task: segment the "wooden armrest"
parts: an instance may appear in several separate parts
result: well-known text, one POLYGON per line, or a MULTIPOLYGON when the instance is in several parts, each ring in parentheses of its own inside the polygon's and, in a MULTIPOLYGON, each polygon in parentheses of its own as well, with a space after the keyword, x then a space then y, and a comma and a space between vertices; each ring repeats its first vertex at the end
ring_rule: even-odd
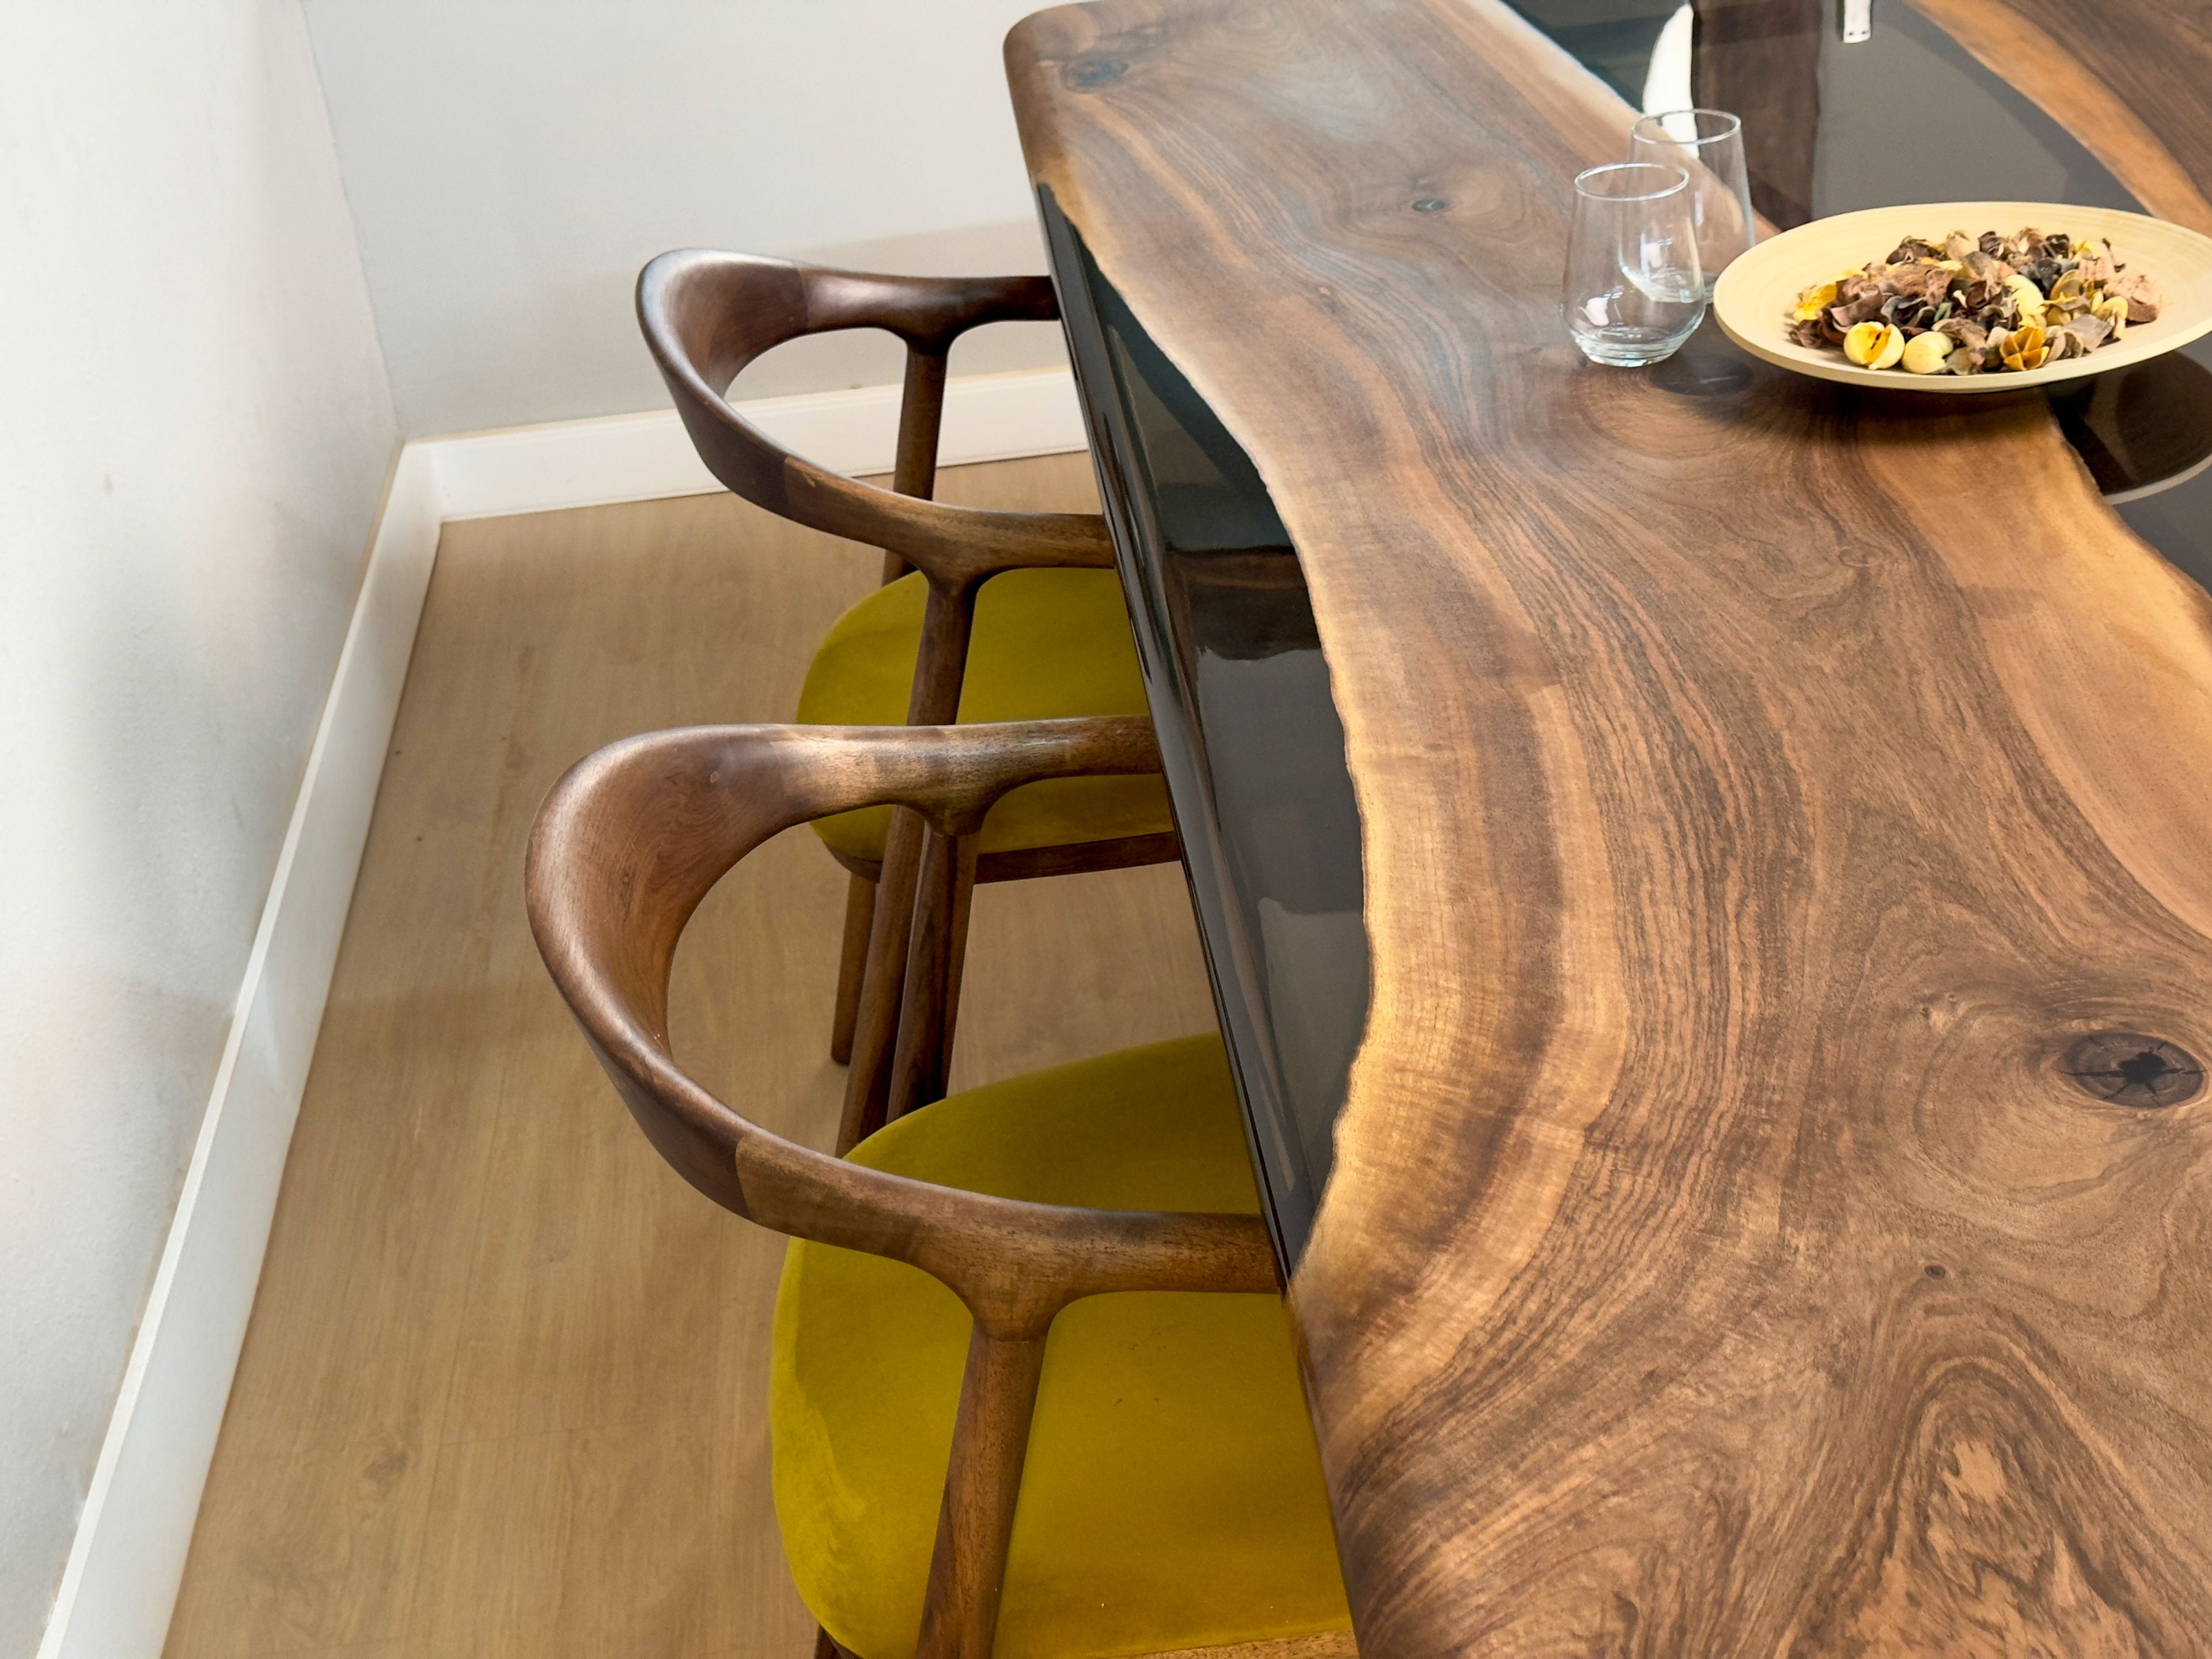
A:
POLYGON ((901 335, 913 349, 938 350, 963 329, 988 321, 1055 317, 1050 284, 1042 277, 941 278, 878 276, 732 253, 687 249, 660 255, 641 271, 635 297, 641 328, 699 455, 725 486, 758 506, 819 530, 886 549, 920 568, 941 587, 964 588, 1001 571, 1027 566, 1110 567, 1112 556, 1103 520, 1095 514, 1008 513, 953 507, 877 488, 830 471, 788 450, 739 416, 723 395, 744 365, 775 345, 821 330, 880 325, 901 335))
POLYGON ((1010 789, 1044 778, 1155 771, 1159 763, 1149 721, 1123 718, 954 727, 704 727, 649 734, 602 749, 569 769, 542 806, 529 845, 526 890, 532 928, 548 966, 598 1057, 649 1139, 694 1186, 734 1212, 785 1233, 902 1260, 937 1276, 963 1299, 984 1330, 1008 1337, 1039 1334, 1060 1306, 1084 1295, 1139 1289, 1263 1291, 1278 1288, 1273 1254, 1257 1217, 1090 1210, 993 1197, 874 1170, 781 1139, 721 1103, 676 1064, 667 1036, 666 999, 671 964, 684 924, 713 884, 752 848, 793 824, 882 802, 913 806, 940 836, 974 834, 991 805, 1010 789))

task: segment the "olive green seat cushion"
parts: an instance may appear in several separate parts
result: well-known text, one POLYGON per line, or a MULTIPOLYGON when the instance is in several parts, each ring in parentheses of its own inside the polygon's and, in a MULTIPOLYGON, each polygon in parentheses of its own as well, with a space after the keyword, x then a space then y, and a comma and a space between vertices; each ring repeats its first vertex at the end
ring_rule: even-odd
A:
MULTIPOLYGON (((1024 568, 994 576, 979 589, 958 715, 960 724, 1063 717, 1146 714, 1148 710, 1117 575, 1112 570, 1024 568)), ((796 715, 801 724, 896 725, 906 721, 927 596, 925 579, 916 572, 883 586, 848 610, 830 629, 810 665, 796 715)), ((977 848, 984 854, 1169 832, 1173 827, 1162 780, 1150 776, 1047 780, 1010 792, 988 814, 977 848)), ((814 828, 833 852, 870 862, 881 860, 890 809, 878 806, 820 820, 814 828)))
MULTIPOLYGON (((1073 1303, 1052 1325, 1016 1515, 998 1628, 996 1659, 1085 1659, 1316 1634, 1350 1626, 1323 1482, 1279 1297, 1182 1292, 1102 1295, 1073 1303)), ((823 1628, 861 1659, 908 1659, 915 1647, 971 1320, 954 1294, 920 1270, 881 1258, 796 1240, 787 1252, 776 1307, 769 1409, 775 1505, 799 1591, 823 1628)), ((1246 1146, 1221 1042, 1210 1036, 1137 1048, 952 1096, 895 1121, 854 1149, 854 1161, 946 1185, 1012 1197, 1091 1206, 1256 1212, 1246 1146)))

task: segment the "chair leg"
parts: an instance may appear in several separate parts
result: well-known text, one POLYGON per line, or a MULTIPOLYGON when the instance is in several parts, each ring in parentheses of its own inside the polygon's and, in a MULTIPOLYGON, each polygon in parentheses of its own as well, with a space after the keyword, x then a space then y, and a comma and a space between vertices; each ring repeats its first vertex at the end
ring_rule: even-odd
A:
POLYGON ((1013 1339, 994 1336, 978 1325, 971 1334, 915 1659, 990 1659, 1004 1578, 1006 1562, 1046 1342, 1046 1331, 1013 1339))
POLYGON ((842 1066, 850 1062, 859 1014, 876 896, 876 884, 858 873, 849 877, 830 1053, 833 1061, 842 1066))
POLYGON ((939 1098, 949 1087, 954 1039, 960 1000, 969 921, 976 876, 978 837, 970 836, 961 839, 955 876, 951 933, 945 970, 946 982, 939 1052, 939 1091, 931 1099, 939 1098))
POLYGON ((842 1156, 884 1122, 903 993, 916 882, 926 825, 912 808, 894 809, 877 891, 836 1152, 842 1156))
POLYGON ((916 883, 905 983, 885 1109, 886 1121, 943 1097, 950 1064, 946 1042, 951 1030, 959 975, 957 952, 965 927, 961 901, 963 887, 972 887, 975 837, 949 838, 931 830, 927 835, 916 883))
MULTIPOLYGON (((924 824, 917 811, 903 808, 894 811, 881 870, 838 1146, 841 1155, 886 1121, 907 957, 924 824)), ((975 598, 975 583, 940 586, 933 581, 928 591, 908 715, 908 725, 943 725, 955 722, 975 598)))
MULTIPOLYGON (((895 458, 893 489, 898 493, 926 499, 933 495, 948 359, 944 353, 930 353, 909 347, 895 458)), ((875 884, 855 874, 848 891, 831 1051, 833 1062, 849 1065, 859 1015, 875 896, 875 884)), ((885 586, 907 574, 913 567, 900 554, 884 550, 880 580, 885 586)), ((958 676, 956 671, 951 690, 957 708, 958 676)), ((951 714, 940 712, 928 716, 933 720, 950 720, 951 714)))

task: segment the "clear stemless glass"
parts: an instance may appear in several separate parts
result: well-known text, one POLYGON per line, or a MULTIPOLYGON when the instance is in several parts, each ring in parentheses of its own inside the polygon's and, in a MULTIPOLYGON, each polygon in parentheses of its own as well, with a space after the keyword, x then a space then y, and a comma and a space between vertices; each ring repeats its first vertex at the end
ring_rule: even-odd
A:
POLYGON ((1757 238, 1739 117, 1716 109, 1693 108, 1644 115, 1631 131, 1630 161, 1681 167, 1690 176, 1692 214, 1707 293, 1723 269, 1757 238))
POLYGON ((1563 287, 1562 310, 1568 329, 1583 354, 1594 362, 1637 368, 1662 361, 1677 349, 1701 321, 1707 301, 1691 216, 1689 177, 1680 166, 1631 162, 1593 167, 1575 178, 1575 210, 1563 287))

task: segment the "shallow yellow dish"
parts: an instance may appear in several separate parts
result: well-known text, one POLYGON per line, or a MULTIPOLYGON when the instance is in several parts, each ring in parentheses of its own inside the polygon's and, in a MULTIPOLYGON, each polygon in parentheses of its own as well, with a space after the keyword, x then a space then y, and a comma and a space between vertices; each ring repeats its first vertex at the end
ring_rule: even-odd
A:
POLYGON ((1837 382, 1939 394, 2002 392, 2106 373, 2162 355, 2212 331, 2212 237, 2141 214, 2048 203, 1962 202, 1874 209, 1813 221, 1755 246, 1728 265, 1716 283, 1711 308, 1724 333, 1753 356, 1802 374, 1837 382), (1844 270, 1881 258, 1908 234, 1941 239, 1950 231, 2012 233, 2026 227, 2103 238, 2128 268, 2150 276, 2163 291, 2165 303, 2156 321, 2130 325, 2121 339, 2083 357, 2069 358, 2032 371, 1927 375, 1854 366, 1841 353, 1802 347, 1789 337, 1790 315, 1801 292, 1844 270))

